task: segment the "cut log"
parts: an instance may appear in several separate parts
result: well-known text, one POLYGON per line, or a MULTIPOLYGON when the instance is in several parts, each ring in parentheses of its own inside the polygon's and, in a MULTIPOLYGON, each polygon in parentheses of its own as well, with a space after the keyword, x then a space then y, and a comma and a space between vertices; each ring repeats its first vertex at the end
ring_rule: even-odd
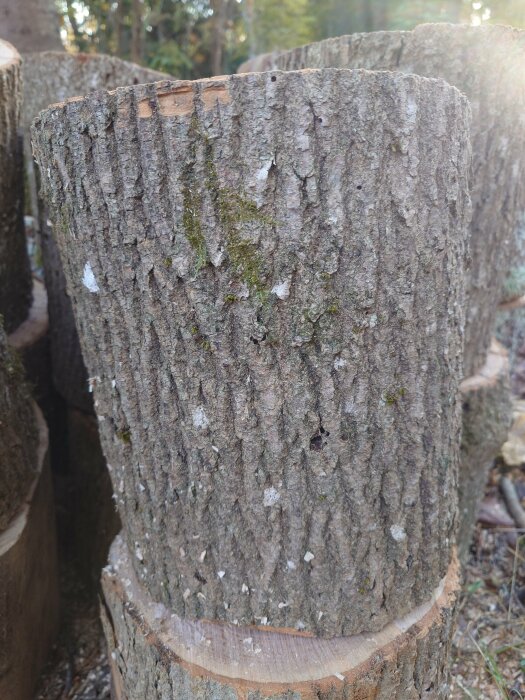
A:
POLYGON ((426 601, 448 569, 457 513, 456 495, 460 408, 456 399, 461 370, 466 223, 468 219, 469 109, 465 97, 443 82, 400 74, 329 70, 243 76, 125 88, 58 105, 41 114, 33 127, 34 142, 93 387, 102 440, 136 572, 151 596, 182 616, 305 629, 324 637, 379 629, 426 601))
POLYGON ((371 699, 394 700, 445 699, 449 697, 446 664, 452 631, 453 612, 459 588, 457 561, 454 557, 445 577, 422 605, 394 621, 377 633, 325 639, 273 628, 237 626, 206 621, 187 621, 174 615, 160 603, 154 602, 137 579, 125 543, 118 537, 111 550, 110 563, 103 575, 104 604, 101 612, 110 654, 114 700, 139 700, 155 698, 159 700, 262 700, 267 697, 276 700, 356 700, 371 699))
POLYGON ((53 380, 56 389, 70 406, 93 414, 92 398, 88 388, 87 376, 82 357, 70 301, 66 291, 66 284, 61 267, 58 250, 53 240, 47 209, 38 203, 29 134, 30 124, 40 111, 53 104, 78 95, 84 95, 100 89, 112 90, 119 86, 158 81, 170 77, 165 74, 147 69, 111 56, 92 54, 71 54, 53 51, 25 55, 23 66, 24 98, 22 125, 27 136, 26 163, 29 187, 32 194, 32 209, 39 221, 46 286, 49 298, 49 311, 51 322, 51 344, 53 380))
POLYGON ((497 341, 493 340, 484 366, 478 375, 465 380, 459 385, 463 402, 463 423, 459 487, 459 500, 460 520, 458 543, 460 559, 467 556, 479 506, 482 500, 489 471, 507 436, 511 420, 512 409, 509 382, 509 365, 507 352, 497 341))
MULTIPOLYGON (((24 502, 7 528, 0 535, 0 697, 11 700, 33 700, 36 683, 56 635, 58 624, 58 585, 53 497, 48 458, 47 428, 40 410, 33 404, 38 432, 38 447, 34 459, 32 484, 25 494, 24 502)), ((9 466, 1 456, 2 471, 9 466)))
POLYGON ((31 301, 31 290, 32 286, 29 259, 27 253, 23 217, 23 163, 21 143, 18 133, 21 100, 20 57, 14 48, 5 41, 0 41, 0 311, 7 333, 15 329, 26 317, 31 301))
MULTIPOLYGON (((473 210, 470 241, 471 259, 465 339, 465 378, 475 375, 485 362, 499 302, 516 246, 516 234, 525 206, 525 132, 522 115, 525 111, 525 32, 502 26, 471 27, 464 25, 421 25, 411 32, 380 32, 345 36, 316 43, 273 56, 273 68, 292 70, 311 68, 359 68, 402 71, 442 79, 457 87, 469 98, 472 108, 472 147, 473 153, 471 191, 473 210)), ((264 58, 267 66, 272 62, 271 55, 264 58)), ((252 69, 249 63, 244 69, 252 69)))

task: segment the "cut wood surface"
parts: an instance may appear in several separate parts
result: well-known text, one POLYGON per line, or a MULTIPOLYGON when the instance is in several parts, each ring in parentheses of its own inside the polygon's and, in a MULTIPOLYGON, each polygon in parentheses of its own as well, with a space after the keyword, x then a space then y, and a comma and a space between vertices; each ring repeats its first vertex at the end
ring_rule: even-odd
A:
POLYGON ((483 497, 489 471, 507 436, 511 420, 512 409, 509 382, 509 369, 508 354, 501 344, 493 340, 484 366, 478 374, 463 381, 460 386, 463 405, 463 422, 459 487, 459 500, 460 522, 458 537, 458 546, 461 559, 467 557, 479 506, 483 497))
POLYGON ((102 440, 136 572, 152 596, 180 615, 305 629, 329 636, 376 630, 425 601, 447 571, 455 522, 460 408, 456 400, 461 370, 466 224, 468 219, 469 109, 465 97, 444 82, 400 74, 329 70, 263 74, 125 88, 61 104, 41 114, 33 129, 34 142, 94 392, 102 440))
MULTIPOLYGON (((410 33, 393 31, 351 35, 327 40, 282 53, 263 57, 266 69, 294 70, 308 68, 359 68, 402 71, 442 79, 457 87, 469 98, 472 108, 472 147, 473 153, 471 187, 473 210, 470 241, 471 257, 465 344, 465 378, 474 375, 483 365, 489 346, 498 304, 516 249, 516 234, 525 206, 525 131, 523 120, 525 109, 525 32, 508 27, 496 26, 469 27, 465 25, 420 25, 410 33)), ((258 69, 249 61, 241 70, 258 69)))
POLYGON ((24 189, 22 145, 18 133, 21 103, 20 57, 14 47, 4 41, 0 41, 0 311, 6 331, 11 332, 25 319, 31 302, 31 273, 27 252, 23 216, 23 193, 24 189))
MULTIPOLYGON (((55 531, 55 517, 50 470, 48 462, 48 445, 47 428, 40 410, 33 404, 38 433, 38 448, 34 455, 33 480, 26 492, 24 500, 7 528, 0 535, 0 698, 8 700, 33 700, 36 682, 52 646, 58 628, 58 584, 55 531)), ((2 457, 2 470, 7 466, 2 457)))
POLYGON ((51 343, 53 382, 57 390, 70 406, 92 413, 93 407, 70 301, 68 297, 58 251, 52 237, 52 230, 46 207, 38 203, 29 134, 29 126, 38 113, 50 105, 78 95, 84 95, 100 89, 113 89, 119 86, 158 81, 167 78, 166 74, 151 70, 110 56, 98 54, 69 54, 55 50, 25 55, 23 65, 24 99, 22 125, 27 135, 26 146, 26 164, 34 214, 38 213, 46 285, 49 298, 49 311, 51 322, 51 343))
POLYGON ((109 566, 103 572, 104 601, 102 615, 110 652, 115 700, 258 700, 269 698, 276 700, 357 700, 379 698, 386 700, 444 699, 448 697, 446 663, 449 649, 453 611, 459 586, 457 561, 454 557, 445 577, 429 595, 428 600, 406 615, 393 621, 377 633, 327 639, 265 627, 247 627, 203 621, 183 620, 159 603, 152 600, 136 578, 125 543, 119 536, 112 547, 109 566))

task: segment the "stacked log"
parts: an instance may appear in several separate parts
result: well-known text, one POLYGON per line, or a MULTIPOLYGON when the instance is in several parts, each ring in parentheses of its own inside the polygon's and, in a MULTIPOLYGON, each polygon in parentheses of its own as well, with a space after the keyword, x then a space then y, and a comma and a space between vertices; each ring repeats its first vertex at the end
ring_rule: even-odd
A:
POLYGON ((66 102, 42 113, 33 127, 34 144, 94 393, 102 440, 123 522, 123 540, 116 540, 104 578, 106 631, 114 662, 115 693, 126 698, 228 698, 242 691, 245 697, 406 698, 447 696, 445 667, 457 582, 454 549, 460 409, 457 399, 462 367, 465 250, 468 217, 469 109, 465 97, 442 81, 385 72, 314 70, 129 87, 66 102))
MULTIPOLYGON (((525 55, 525 32, 501 26, 470 27, 463 25, 421 25, 411 32, 382 32, 345 36, 320 42, 279 54, 269 54, 259 59, 266 67, 287 70, 330 67, 401 71, 445 80, 459 89, 469 98, 472 108, 472 145, 473 153, 471 187, 473 211, 470 229, 470 251, 471 259, 467 289, 464 374, 471 386, 481 386, 476 379, 491 360, 490 344, 498 310, 516 251, 516 232, 522 224, 522 213, 525 208, 525 129, 522 124, 525 107, 525 74, 522 68, 525 55)), ((465 418, 465 431, 468 441, 473 430, 482 441, 478 448, 481 458, 479 474, 474 478, 468 459, 460 477, 462 493, 469 493, 468 511, 482 498, 486 473, 493 459, 495 435, 504 436, 511 415, 501 410, 489 413, 501 422, 486 432, 487 415, 482 408, 488 402, 501 408, 511 405, 508 398, 502 402, 501 389, 509 381, 501 379, 483 388, 481 397, 467 402, 480 408, 477 417, 471 411, 465 418), (485 398, 487 390, 494 392, 490 399, 485 398)), ((249 61, 240 68, 244 71, 257 68, 249 61)), ((472 445, 464 444, 463 455, 471 454, 472 445)))
POLYGON ((26 249, 23 215, 23 176, 21 144, 18 131, 21 104, 20 57, 14 47, 4 41, 0 41, 0 286, 0 310, 7 332, 13 331, 27 316, 31 303, 32 282, 29 261, 26 249))
POLYGON ((23 377, 22 362, 8 343, 5 333, 0 328, 0 481, 0 697, 15 700, 31 700, 37 680, 55 637, 58 618, 58 587, 56 561, 53 498, 47 454, 47 428, 41 412, 31 399, 23 377))

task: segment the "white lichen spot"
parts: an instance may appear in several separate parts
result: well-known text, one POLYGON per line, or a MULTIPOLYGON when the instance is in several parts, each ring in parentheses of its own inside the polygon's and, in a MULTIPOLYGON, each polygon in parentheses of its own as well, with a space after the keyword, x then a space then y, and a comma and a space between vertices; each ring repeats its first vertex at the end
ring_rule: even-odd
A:
POLYGON ((284 300, 289 297, 290 289, 290 283, 288 279, 284 281, 279 283, 274 286, 271 290, 272 293, 276 295, 279 299, 284 300))
POLYGON ((407 535, 405 531, 404 528, 399 525, 394 525, 390 527, 390 532, 393 538, 397 542, 401 542, 407 539, 407 535))
POLYGON ((281 609, 288 607, 289 607, 289 603, 285 602, 282 602, 278 603, 278 608, 281 609))
POLYGON ((292 560, 288 560, 287 562, 287 566, 288 570, 292 571, 296 569, 296 565, 292 560))
POLYGON ((309 551, 307 551, 304 556, 304 561, 308 563, 312 561, 315 558, 313 553, 309 551))
POLYGON ((337 679, 341 681, 345 681, 345 676, 343 674, 339 673, 334 673, 334 675, 337 679))
POLYGON ((145 486, 141 483, 139 483, 139 489, 142 493, 143 492, 146 490, 145 486))
POLYGON ((243 582, 241 589, 242 593, 249 593, 249 589, 247 585, 244 583, 243 582))
POLYGON ((89 377, 87 381, 88 381, 88 392, 93 394, 93 390, 97 383, 101 381, 99 376, 95 376, 93 377, 89 377))
POLYGON ((378 318, 376 314, 372 314, 369 319, 369 326, 370 328, 374 328, 377 324, 378 320, 378 318))
POLYGON ((356 413, 356 405, 354 401, 352 400, 346 400, 344 404, 344 412, 347 414, 352 414, 356 413))
POLYGON ((270 507, 276 504, 280 499, 280 494, 274 487, 269 487, 264 490, 263 505, 266 507, 270 507))
POLYGON ((217 446, 213 445, 212 444, 212 449, 214 452, 219 453, 219 448, 217 446))
POLYGON ((136 542, 135 545, 135 554, 138 560, 142 562, 143 560, 143 555, 142 551, 138 542, 136 542))
POLYGON ((92 293, 98 293, 100 290, 92 269, 91 265, 88 261, 84 267, 82 281, 83 285, 92 293))
POLYGON ((221 579, 225 576, 225 571, 221 571, 223 570, 217 572, 217 574, 218 578, 221 579))
POLYGON ((322 618, 324 614, 324 612, 323 611, 319 611, 318 614, 318 620, 319 622, 322 618))
POLYGON ((111 383, 112 388, 116 388, 116 381, 114 378, 111 383))
POLYGON ((333 364, 334 369, 338 370, 346 366, 348 362, 343 358, 340 357, 336 358, 333 364))
POLYGON ((207 552, 207 550, 203 550, 199 556, 199 562, 203 563, 206 556, 207 552))
POLYGON ((197 595, 197 597, 202 598, 200 599, 206 600, 206 596, 201 592, 198 592, 197 595))
POLYGON ((203 406, 198 406, 193 413, 192 418, 194 427, 201 429, 205 428, 210 424, 205 413, 203 406))

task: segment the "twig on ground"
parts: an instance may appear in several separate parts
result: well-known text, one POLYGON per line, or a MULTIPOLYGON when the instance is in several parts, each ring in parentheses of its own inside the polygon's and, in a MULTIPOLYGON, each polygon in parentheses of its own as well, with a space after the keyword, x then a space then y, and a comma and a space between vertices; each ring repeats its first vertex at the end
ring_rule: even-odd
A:
POLYGON ((508 477, 502 476, 500 482, 500 487, 505 499, 507 507, 517 526, 521 529, 525 528, 525 511, 521 505, 519 497, 512 481, 508 477))

